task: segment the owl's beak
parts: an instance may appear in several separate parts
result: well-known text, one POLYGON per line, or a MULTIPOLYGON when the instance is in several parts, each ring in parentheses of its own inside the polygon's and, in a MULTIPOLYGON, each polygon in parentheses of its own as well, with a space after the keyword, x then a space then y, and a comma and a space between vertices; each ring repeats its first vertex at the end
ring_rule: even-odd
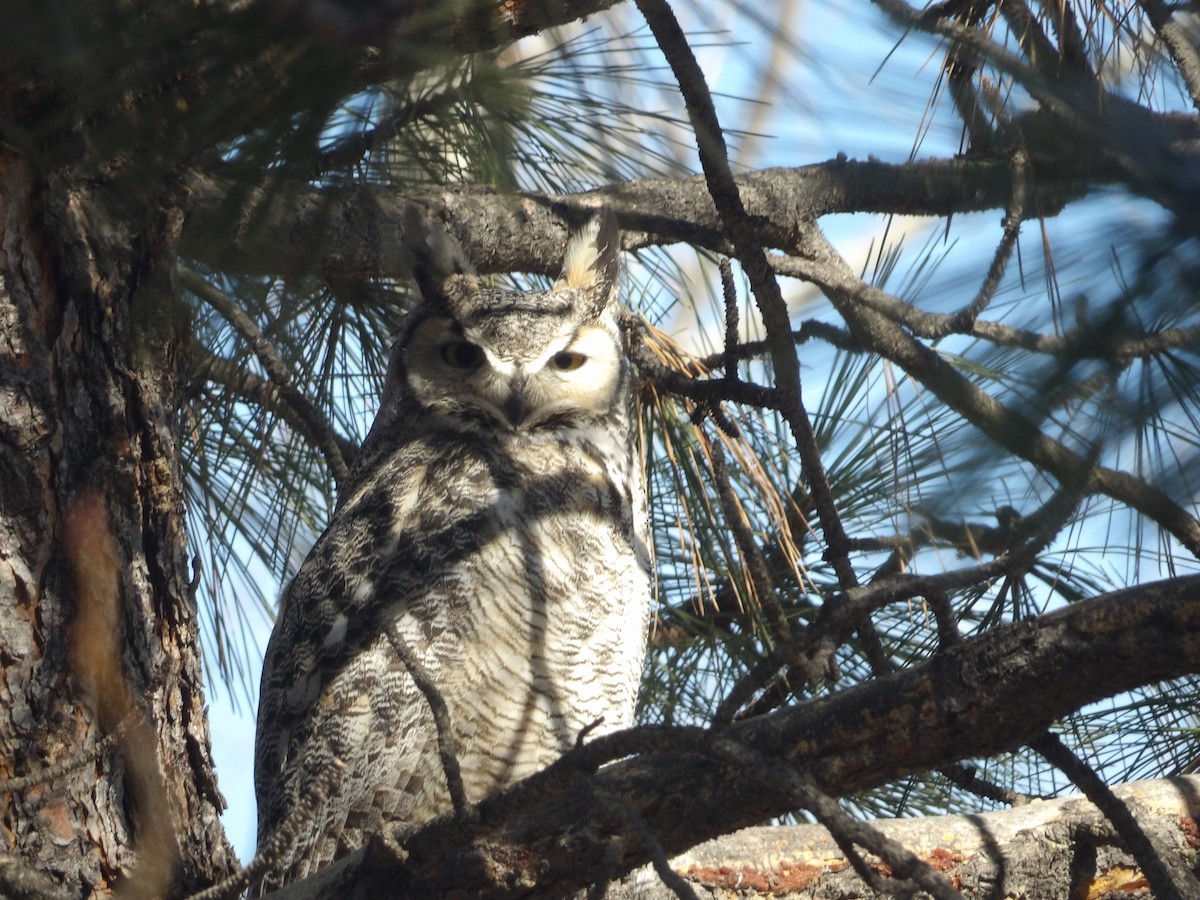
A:
POLYGON ((529 412, 525 387, 523 381, 515 381, 503 405, 503 413, 510 424, 515 428, 520 428, 529 412))

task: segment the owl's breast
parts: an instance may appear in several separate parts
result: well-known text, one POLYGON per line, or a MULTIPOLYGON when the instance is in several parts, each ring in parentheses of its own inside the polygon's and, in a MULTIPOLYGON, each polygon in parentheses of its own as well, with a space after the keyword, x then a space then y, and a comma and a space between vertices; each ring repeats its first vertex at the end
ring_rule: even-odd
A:
POLYGON ((426 586, 419 601, 400 610, 401 617, 425 621, 439 620, 442 650, 435 653, 462 754, 472 760, 472 771, 464 773, 469 793, 479 797, 540 769, 573 745, 582 731, 601 721, 600 733, 631 725, 641 667, 649 607, 649 572, 637 551, 627 478, 617 482, 598 459, 579 453, 556 460, 542 456, 520 472, 520 459, 509 459, 512 469, 489 468, 486 492, 478 479, 469 504, 477 541, 470 551, 448 561, 426 586))

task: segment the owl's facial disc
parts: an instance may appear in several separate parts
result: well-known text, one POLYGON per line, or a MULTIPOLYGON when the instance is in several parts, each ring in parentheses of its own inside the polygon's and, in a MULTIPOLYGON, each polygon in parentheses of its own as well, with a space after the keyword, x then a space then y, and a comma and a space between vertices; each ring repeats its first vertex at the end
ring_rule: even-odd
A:
POLYGON ((506 347, 504 354, 492 349, 471 329, 464 329, 447 319, 430 319, 418 326, 407 345, 406 364, 414 395, 431 411, 453 420, 509 432, 525 432, 607 412, 614 401, 621 376, 619 345, 615 334, 598 325, 586 325, 571 334, 557 336, 544 345, 506 347))

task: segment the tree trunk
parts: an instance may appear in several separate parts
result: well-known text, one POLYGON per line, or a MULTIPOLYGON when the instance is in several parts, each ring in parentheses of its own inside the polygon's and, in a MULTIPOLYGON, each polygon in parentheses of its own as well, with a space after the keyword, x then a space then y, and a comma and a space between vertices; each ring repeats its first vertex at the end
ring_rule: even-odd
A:
POLYGON ((0 779, 1 894, 31 881, 74 896, 110 892, 121 882, 133 896, 159 896, 218 880, 234 860, 217 818, 223 803, 214 778, 198 657, 196 604, 188 573, 177 429, 174 331, 182 325, 168 284, 178 218, 166 203, 146 201, 126 185, 73 176, 65 167, 48 175, 36 173, 24 158, 0 151, 0 592, 0 779))

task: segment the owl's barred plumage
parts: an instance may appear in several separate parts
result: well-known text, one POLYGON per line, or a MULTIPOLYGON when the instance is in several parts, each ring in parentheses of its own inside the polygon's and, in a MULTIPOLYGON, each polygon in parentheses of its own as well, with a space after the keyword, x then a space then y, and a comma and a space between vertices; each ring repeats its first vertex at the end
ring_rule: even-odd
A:
POLYGON ((287 860, 265 883, 268 887, 301 878, 358 847, 385 823, 413 830, 451 807, 433 714, 388 635, 391 623, 447 703, 467 800, 472 803, 543 767, 572 747, 583 730, 601 719, 600 733, 631 725, 646 642, 650 587, 643 478, 634 422, 632 376, 617 315, 618 236, 614 217, 606 209, 568 243, 562 277, 549 291, 519 292, 479 288, 444 232, 414 219, 414 271, 424 302, 407 317, 394 350, 379 412, 328 527, 285 592, 263 668, 255 763, 260 847, 333 759, 345 764, 337 789, 311 819, 287 860))

